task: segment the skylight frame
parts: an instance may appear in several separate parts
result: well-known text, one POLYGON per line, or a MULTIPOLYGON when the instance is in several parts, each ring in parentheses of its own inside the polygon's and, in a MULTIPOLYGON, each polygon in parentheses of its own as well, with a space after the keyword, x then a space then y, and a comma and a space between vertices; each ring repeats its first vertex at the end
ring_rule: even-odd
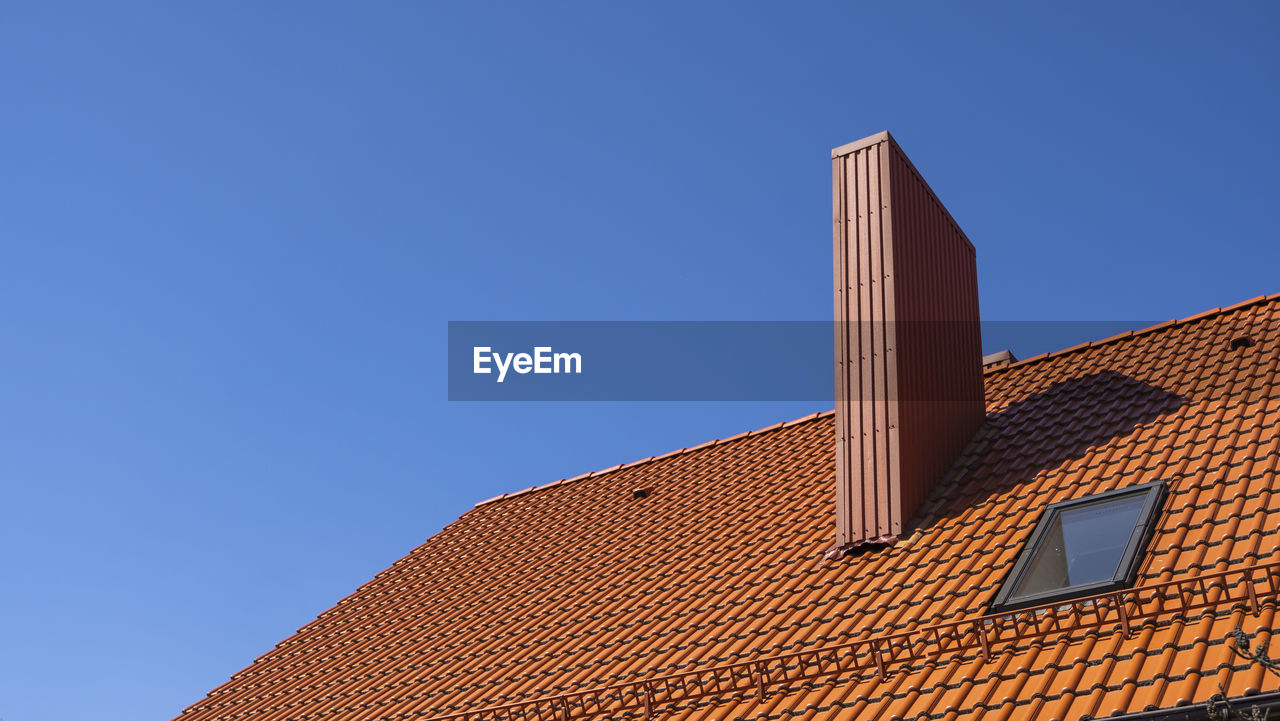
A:
POLYGON ((1162 480, 1133 486, 1051 504, 1046 508, 1009 574, 991 604, 992 612, 1001 612, 1103 593, 1132 586, 1140 564, 1141 554, 1154 530, 1167 490, 1166 484, 1162 480), (1114 576, 1110 579, 1087 584, 1080 584, 1033 594, 1013 595, 1026 576, 1059 515, 1065 510, 1139 495, 1144 496, 1144 502, 1136 518, 1133 530, 1123 550, 1114 576))

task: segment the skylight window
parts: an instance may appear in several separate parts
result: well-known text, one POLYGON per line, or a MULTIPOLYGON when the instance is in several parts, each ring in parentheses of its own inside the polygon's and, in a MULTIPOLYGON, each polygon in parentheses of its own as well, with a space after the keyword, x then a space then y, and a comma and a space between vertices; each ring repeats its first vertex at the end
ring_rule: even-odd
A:
POLYGON ((1164 492, 1164 484, 1156 482, 1049 505, 993 603, 993 610, 1003 611, 1101 593, 1131 585, 1140 561, 1140 553, 1153 527, 1164 492))

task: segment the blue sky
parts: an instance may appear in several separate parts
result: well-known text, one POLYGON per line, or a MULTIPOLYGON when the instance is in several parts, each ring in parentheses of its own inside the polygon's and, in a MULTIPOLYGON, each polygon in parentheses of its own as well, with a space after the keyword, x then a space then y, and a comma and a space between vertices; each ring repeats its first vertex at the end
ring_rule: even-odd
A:
POLYGON ((831 317, 829 148, 890 128, 978 247, 982 312, 987 319, 1168 319, 1280 290, 1275 224, 1280 13, 1274 4, 1092 3, 1039 6, 682 3, 29 4, 0 8, 0 580, 0 718, 9 721, 168 719, 483 498, 827 409, 812 403, 451 403, 446 400, 445 343, 448 320, 821 320, 831 317))

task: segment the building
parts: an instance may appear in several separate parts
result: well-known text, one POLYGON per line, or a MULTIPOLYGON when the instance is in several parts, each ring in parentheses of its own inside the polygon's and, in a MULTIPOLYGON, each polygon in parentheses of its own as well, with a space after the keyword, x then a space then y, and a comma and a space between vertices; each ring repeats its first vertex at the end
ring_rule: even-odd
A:
POLYGON ((1210 699, 1223 691, 1237 707, 1280 705, 1280 678, 1235 652, 1234 629, 1275 652, 1271 634, 1280 597, 1280 398, 1280 294, 1024 360, 979 356, 974 249, 891 137, 883 133, 833 151, 837 397, 836 410, 484 501, 182 713, 183 721, 340 719, 377 720, 748 719, 1208 719, 1210 699))

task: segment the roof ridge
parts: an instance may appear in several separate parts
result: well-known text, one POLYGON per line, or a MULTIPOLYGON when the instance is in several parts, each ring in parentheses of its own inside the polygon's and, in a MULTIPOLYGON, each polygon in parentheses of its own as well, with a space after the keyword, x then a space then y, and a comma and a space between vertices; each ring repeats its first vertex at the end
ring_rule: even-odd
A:
POLYGON ((643 465, 652 462, 736 441, 748 437, 812 421, 824 416, 833 415, 835 409, 820 411, 787 421, 780 422, 764 427, 743 432, 721 439, 717 439, 632 461, 543 484, 496 496, 480 501, 465 513, 504 500, 561 485, 575 482, 643 465))
MULTIPOLYGON (((495 496, 478 502, 463 515, 481 507, 564 484, 571 483, 643 465, 652 462, 731 442, 748 437, 814 420, 820 417, 834 414, 834 410, 826 410, 726 437, 617 465, 495 496)), ((1063 349, 1039 354, 1010 364, 983 369, 984 377, 1050 359, 1054 359, 1073 353, 1126 340, 1235 311, 1253 305, 1280 300, 1280 293, 1268 295, 1262 295, 1227 306, 1213 308, 1184 318, 1165 321, 1141 329, 1128 331, 1101 339, 1082 343, 1063 349)))
POLYGON ((1097 340, 1083 342, 1067 348, 1043 353, 1008 364, 983 369, 984 377, 1045 360, 1064 356, 1073 353, 1134 338, 1156 332, 1240 310, 1253 305, 1258 305, 1280 300, 1280 293, 1257 296, 1228 306, 1216 307, 1183 318, 1164 321, 1141 329, 1128 331, 1097 340))

